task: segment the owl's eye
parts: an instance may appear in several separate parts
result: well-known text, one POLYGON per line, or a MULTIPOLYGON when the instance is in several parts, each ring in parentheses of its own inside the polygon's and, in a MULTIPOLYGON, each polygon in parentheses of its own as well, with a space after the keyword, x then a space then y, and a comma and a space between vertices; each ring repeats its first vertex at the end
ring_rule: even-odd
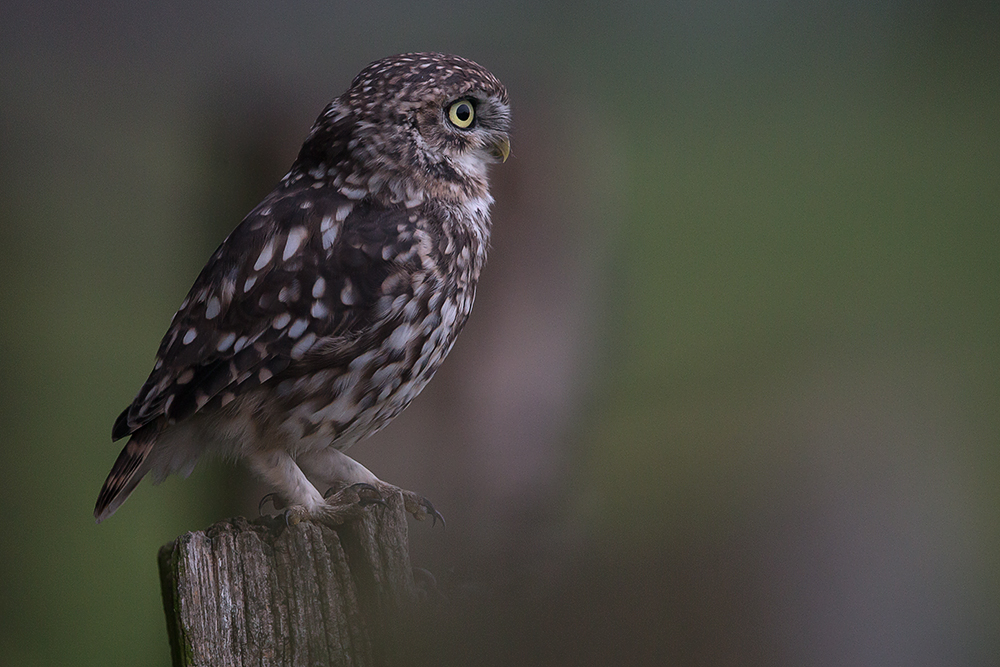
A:
POLYGON ((463 99, 451 104, 448 110, 448 117, 451 123, 457 127, 462 129, 466 129, 472 125, 475 116, 473 104, 469 100, 463 99))

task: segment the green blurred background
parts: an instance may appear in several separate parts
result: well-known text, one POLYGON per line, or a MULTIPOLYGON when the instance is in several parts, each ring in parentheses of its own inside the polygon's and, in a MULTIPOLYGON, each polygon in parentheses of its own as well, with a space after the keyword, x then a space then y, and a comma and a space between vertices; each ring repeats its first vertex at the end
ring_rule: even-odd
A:
POLYGON ((471 3, 63 2, 41 0, 0 7, 0 473, 5 499, 0 540, 0 663, 15 665, 168 665, 169 657, 154 558, 160 544, 233 514, 254 515, 261 491, 241 468, 207 461, 189 479, 142 486, 111 520, 95 527, 92 502, 121 445, 109 443, 110 426, 145 378, 170 317, 210 252, 284 173, 315 116, 367 62, 392 53, 422 49, 455 52, 483 63, 507 83, 515 110, 514 158, 495 172, 495 247, 470 325, 434 383, 394 425, 351 452, 382 478, 428 495, 449 519, 447 531, 410 523, 414 563, 435 573, 445 602, 413 654, 430 664, 987 665, 1000 663, 1000 344, 1000 10, 995 2, 916 1, 471 3))

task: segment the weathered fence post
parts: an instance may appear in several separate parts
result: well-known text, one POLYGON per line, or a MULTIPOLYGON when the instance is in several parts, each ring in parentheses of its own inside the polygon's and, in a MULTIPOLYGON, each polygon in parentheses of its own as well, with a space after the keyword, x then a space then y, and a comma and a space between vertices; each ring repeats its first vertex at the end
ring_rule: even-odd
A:
POLYGON ((164 603, 174 665, 226 666, 267 665, 281 666, 320 665, 377 666, 403 664, 400 654, 416 594, 408 552, 407 525, 401 497, 387 498, 387 506, 370 506, 363 519, 335 528, 307 521, 287 528, 281 520, 259 520, 252 523, 241 517, 221 522, 205 530, 186 534, 160 548, 159 563, 164 603))

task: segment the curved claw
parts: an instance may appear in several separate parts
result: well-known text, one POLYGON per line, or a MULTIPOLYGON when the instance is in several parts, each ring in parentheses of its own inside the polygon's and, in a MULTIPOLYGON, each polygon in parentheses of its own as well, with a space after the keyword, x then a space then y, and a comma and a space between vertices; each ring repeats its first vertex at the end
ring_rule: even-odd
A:
POLYGON ((351 490, 357 497, 357 504, 362 507, 374 504, 387 506, 386 502, 378 488, 371 484, 363 482, 359 482, 346 487, 340 486, 335 486, 328 489, 323 495, 324 499, 329 499, 333 496, 344 491, 351 490))
POLYGON ((369 483, 359 482, 346 487, 330 487, 323 495, 324 499, 328 499, 336 494, 349 489, 353 491, 358 497, 358 505, 365 506, 372 504, 379 504, 385 506, 387 504, 379 491, 376 487, 369 483))
POLYGON ((375 498, 370 498, 362 496, 359 500, 358 504, 362 507, 375 504, 385 507, 389 506, 388 505, 384 498, 379 497, 375 498))
POLYGON ((278 497, 278 493, 271 492, 263 496, 260 501, 258 507, 258 512, 259 516, 264 516, 263 508, 268 501, 272 502, 272 504, 276 510, 279 509, 275 501, 278 497))
POLYGON ((424 498, 421 503, 425 512, 432 518, 432 526, 433 528, 440 519, 443 529, 446 529, 446 522, 442 514, 434 507, 430 501, 424 498))
POLYGON ((383 506, 387 506, 386 502, 379 490, 373 485, 366 483, 356 483, 348 487, 358 494, 359 498, 358 505, 365 506, 375 504, 383 506))

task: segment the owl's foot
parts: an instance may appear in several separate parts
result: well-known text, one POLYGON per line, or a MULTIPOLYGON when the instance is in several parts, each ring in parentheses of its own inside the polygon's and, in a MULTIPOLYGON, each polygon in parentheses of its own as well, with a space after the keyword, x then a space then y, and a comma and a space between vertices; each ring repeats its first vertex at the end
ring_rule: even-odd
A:
POLYGON ((446 523, 442 514, 434 508, 433 504, 426 498, 412 492, 394 487, 391 487, 397 492, 401 493, 406 511, 413 515, 417 520, 423 520, 429 517, 432 519, 432 526, 436 525, 439 520, 442 524, 442 528, 446 528, 446 523))
POLYGON ((400 494, 403 500, 405 510, 419 520, 423 520, 430 517, 434 526, 439 520, 444 528, 446 524, 443 515, 435 509, 432 503, 422 496, 376 479, 372 484, 360 483, 346 487, 339 485, 332 487, 324 494, 324 498, 330 498, 349 489, 361 487, 366 487, 366 493, 359 503, 363 506, 374 504, 386 505, 384 498, 389 495, 400 494))
POLYGON ((264 509, 265 505, 269 502, 271 503, 275 510, 280 510, 284 508, 284 503, 279 494, 272 492, 263 496, 259 502, 258 509, 259 516, 265 516, 264 509))
MULTIPOLYGON (((312 520, 336 526, 361 518, 369 505, 375 504, 386 505, 380 490, 368 483, 358 483, 338 489, 331 489, 325 497, 325 502, 311 508, 301 505, 294 505, 285 509, 283 513, 286 525, 293 526, 304 520, 312 520)), ((270 500, 275 503, 277 499, 266 496, 260 503, 270 500)))

